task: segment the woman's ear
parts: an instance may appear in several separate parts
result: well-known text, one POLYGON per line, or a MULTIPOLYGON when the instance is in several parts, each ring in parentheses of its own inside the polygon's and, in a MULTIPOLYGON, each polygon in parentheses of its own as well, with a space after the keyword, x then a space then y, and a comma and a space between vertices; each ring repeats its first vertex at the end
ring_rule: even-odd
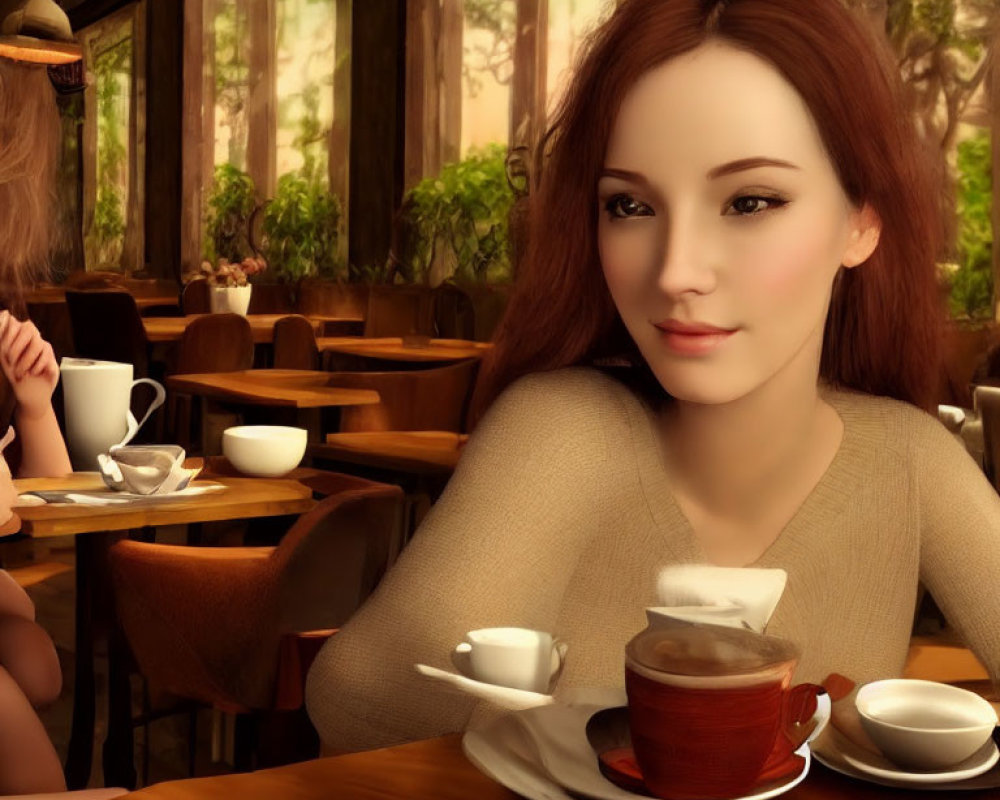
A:
POLYGON ((874 251, 878 243, 881 230, 881 221, 877 213, 870 204, 865 203, 860 209, 856 209, 852 214, 852 229, 849 242, 843 254, 842 263, 844 267, 851 268, 859 265, 868 259, 874 251))

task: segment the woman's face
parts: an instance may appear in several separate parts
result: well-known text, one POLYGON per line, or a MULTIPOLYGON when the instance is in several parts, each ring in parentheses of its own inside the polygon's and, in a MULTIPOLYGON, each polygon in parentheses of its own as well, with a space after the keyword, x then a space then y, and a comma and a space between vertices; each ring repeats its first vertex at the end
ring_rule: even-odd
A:
POLYGON ((833 279, 841 265, 852 267, 868 258, 878 241, 878 220, 868 208, 856 209, 845 196, 806 104, 778 71, 755 55, 712 41, 647 73, 627 94, 614 125, 599 186, 599 254, 609 289, 625 325, 662 386, 677 399, 700 403, 725 403, 745 396, 780 376, 815 384, 833 279))

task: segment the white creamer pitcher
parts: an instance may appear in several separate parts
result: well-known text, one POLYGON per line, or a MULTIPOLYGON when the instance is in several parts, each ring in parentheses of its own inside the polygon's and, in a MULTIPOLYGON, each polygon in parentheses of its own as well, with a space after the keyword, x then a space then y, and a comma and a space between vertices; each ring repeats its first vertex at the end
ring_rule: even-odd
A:
POLYGON ((155 410, 164 403, 165 389, 159 382, 148 378, 133 380, 133 365, 126 363, 63 357, 60 366, 63 389, 67 444, 74 470, 94 470, 98 468, 97 455, 108 451, 111 446, 128 443, 155 410), (138 423, 130 410, 131 393, 134 387, 143 382, 155 388, 156 396, 138 423))

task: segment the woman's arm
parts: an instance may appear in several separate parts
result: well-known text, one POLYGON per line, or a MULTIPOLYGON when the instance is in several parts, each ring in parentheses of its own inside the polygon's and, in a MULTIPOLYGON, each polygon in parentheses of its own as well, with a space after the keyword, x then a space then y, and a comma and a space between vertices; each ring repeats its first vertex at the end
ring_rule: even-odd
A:
POLYGON ((452 670, 449 653, 469 629, 507 625, 553 630, 566 587, 588 538, 599 524, 600 466, 606 462, 606 446, 600 413, 593 413, 593 378, 580 373, 556 374, 520 380, 499 398, 469 441, 454 477, 399 560, 370 599, 317 656, 307 682, 307 709, 326 746, 337 751, 367 749, 464 729, 477 702, 415 673, 415 662, 452 670))
POLYGON ((21 322, 6 311, 0 311, 0 364, 14 392, 17 402, 14 414, 14 426, 21 438, 22 456, 18 477, 52 477, 70 473, 72 468, 66 447, 52 405, 52 395, 59 379, 59 371, 51 345, 43 339, 31 320, 21 322))
POLYGON ((973 460, 941 425, 928 416, 918 436, 915 432, 911 458, 917 469, 916 476, 921 518, 921 578, 950 624, 984 664, 995 683, 1000 679, 1000 497, 973 460))

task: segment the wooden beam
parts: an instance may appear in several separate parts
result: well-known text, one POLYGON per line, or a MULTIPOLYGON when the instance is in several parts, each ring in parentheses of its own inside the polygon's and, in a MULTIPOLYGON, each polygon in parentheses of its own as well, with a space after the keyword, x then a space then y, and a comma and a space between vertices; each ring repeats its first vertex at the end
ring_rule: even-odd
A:
POLYGON ((349 182, 350 186, 349 262, 355 268, 382 267, 387 259, 393 215, 402 198, 404 141, 403 130, 404 108, 403 100, 406 3, 373 3, 368 0, 353 0, 352 11, 351 157, 349 182))
POLYGON ((1000 26, 998 26, 989 42, 986 57, 990 65, 985 78, 985 90, 990 122, 992 196, 991 218, 992 242, 993 307, 995 320, 1000 320, 1000 26))
POLYGON ((254 0, 249 12, 250 40, 249 64, 250 70, 247 151, 247 170, 255 185, 258 202, 274 197, 276 186, 276 134, 277 130, 276 111, 276 0, 254 0))
POLYGON ((438 85, 440 100, 440 160, 442 165, 457 162, 461 156, 462 83, 464 9, 463 0, 442 0, 440 32, 438 39, 438 85))
POLYGON ((351 0, 335 0, 335 27, 333 93, 333 116, 328 145, 328 172, 329 190, 341 200, 340 235, 338 239, 338 257, 346 262, 348 254, 348 243, 346 233, 349 213, 349 169, 350 147, 351 79, 351 0))
POLYGON ((183 33, 184 15, 183 0, 152 0, 146 4, 146 26, 151 35, 147 39, 146 95, 156 100, 148 105, 146 148, 146 184, 156 189, 147 194, 145 206, 145 261, 152 277, 179 279, 181 228, 181 183, 183 83, 183 33))
POLYGON ((203 0, 184 0, 184 43, 182 89, 182 134, 181 211, 180 274, 196 270, 201 260, 201 234, 203 162, 202 155, 204 150, 212 151, 214 142, 205 142, 202 124, 202 105, 204 93, 205 51, 205 5, 203 0))
POLYGON ((546 100, 548 14, 548 0, 518 0, 517 10, 513 76, 511 84, 511 110, 509 136, 509 147, 527 146, 532 153, 536 144, 544 132, 546 124, 545 104, 546 100))

